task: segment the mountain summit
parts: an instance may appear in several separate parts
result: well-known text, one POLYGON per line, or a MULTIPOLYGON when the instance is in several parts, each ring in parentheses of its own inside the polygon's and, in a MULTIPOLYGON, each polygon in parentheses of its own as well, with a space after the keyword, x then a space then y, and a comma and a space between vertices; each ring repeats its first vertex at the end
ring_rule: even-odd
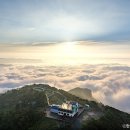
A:
MULTIPOLYGON (((121 130, 130 127, 129 125, 130 121, 130 115, 127 113, 118 110, 109 106, 106 106, 101 103, 98 103, 94 101, 89 101, 78 97, 71 94, 66 91, 52 87, 46 84, 35 84, 31 85, 27 85, 21 88, 8 91, 4 94, 0 94, 0 130, 87 130, 121 130), (60 120, 54 119, 47 117, 47 109, 49 109, 51 105, 51 104, 56 105, 66 101, 75 101, 79 103, 80 104, 79 108, 80 110, 80 107, 84 108, 84 109, 83 113, 79 116, 73 117, 73 119, 69 118, 70 122, 66 122, 63 120, 60 120), (90 106, 89 108, 86 106, 90 106)), ((88 96, 92 98, 91 91, 87 89, 77 88, 73 89, 75 90, 81 94, 88 94, 88 96)), ((61 119, 64 119, 64 117, 61 117, 61 119)))
POLYGON ((91 90, 87 88, 82 88, 79 87, 72 89, 68 91, 70 94, 74 95, 83 99, 85 99, 91 101, 95 101, 95 99, 93 98, 91 90))

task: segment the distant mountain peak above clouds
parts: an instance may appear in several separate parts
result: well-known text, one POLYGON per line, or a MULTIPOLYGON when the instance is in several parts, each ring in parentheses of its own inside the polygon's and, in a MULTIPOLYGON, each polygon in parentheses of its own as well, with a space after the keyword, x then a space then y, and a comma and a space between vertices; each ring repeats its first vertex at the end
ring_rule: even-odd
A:
POLYGON ((83 88, 77 87, 68 91, 70 94, 74 95, 83 99, 92 100, 90 101, 95 101, 95 99, 93 98, 91 90, 87 88, 83 88))

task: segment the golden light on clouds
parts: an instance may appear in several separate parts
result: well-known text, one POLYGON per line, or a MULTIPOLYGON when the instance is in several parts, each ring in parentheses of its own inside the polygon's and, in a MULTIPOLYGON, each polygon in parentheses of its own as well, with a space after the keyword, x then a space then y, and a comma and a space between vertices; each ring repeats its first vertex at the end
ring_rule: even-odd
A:
POLYGON ((41 64, 52 65, 71 65, 88 64, 92 64, 119 63, 129 63, 129 59, 130 55, 129 52, 130 48, 128 44, 123 44, 125 45, 119 44, 115 45, 108 43, 98 43, 90 41, 86 41, 82 42, 80 41, 77 41, 73 42, 64 42, 53 44, 55 43, 49 43, 45 45, 44 43, 42 44, 22 44, 16 45, 18 44, 6 45, 1 45, 0 52, 0 58, 17 59, 36 59, 41 61, 41 64))
POLYGON ((65 44, 61 47, 60 51, 61 49, 61 55, 65 57, 68 56, 66 57, 71 57, 79 55, 78 54, 78 50, 75 45, 76 45, 76 42, 64 42, 66 43, 62 43, 65 44))

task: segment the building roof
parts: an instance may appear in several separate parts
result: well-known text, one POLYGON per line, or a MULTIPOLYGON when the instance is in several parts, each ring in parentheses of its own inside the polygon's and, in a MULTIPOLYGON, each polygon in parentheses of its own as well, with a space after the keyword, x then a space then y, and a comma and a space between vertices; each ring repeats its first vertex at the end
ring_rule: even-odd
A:
POLYGON ((52 104, 51 107, 51 109, 56 109, 62 111, 68 112, 72 112, 73 110, 73 105, 75 105, 76 106, 78 102, 72 101, 66 101, 68 102, 64 103, 61 105, 52 104))
POLYGON ((70 104, 75 105, 77 105, 78 102, 72 101, 71 100, 70 104))
POLYGON ((51 106, 51 109, 59 109, 59 107, 57 106, 51 106))

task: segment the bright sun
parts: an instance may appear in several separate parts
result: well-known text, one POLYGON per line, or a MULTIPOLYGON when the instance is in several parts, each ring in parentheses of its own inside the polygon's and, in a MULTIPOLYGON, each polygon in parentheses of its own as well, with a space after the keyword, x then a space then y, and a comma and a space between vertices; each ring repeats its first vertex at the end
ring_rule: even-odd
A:
POLYGON ((65 42, 63 43, 64 45, 62 50, 62 54, 67 57, 71 57, 76 55, 77 51, 76 50, 76 46, 77 42, 65 42))

